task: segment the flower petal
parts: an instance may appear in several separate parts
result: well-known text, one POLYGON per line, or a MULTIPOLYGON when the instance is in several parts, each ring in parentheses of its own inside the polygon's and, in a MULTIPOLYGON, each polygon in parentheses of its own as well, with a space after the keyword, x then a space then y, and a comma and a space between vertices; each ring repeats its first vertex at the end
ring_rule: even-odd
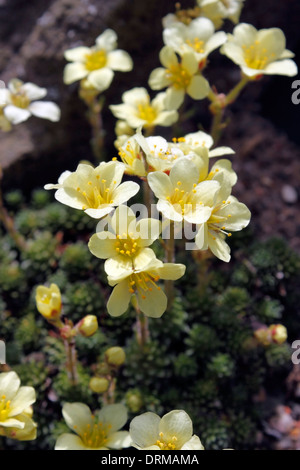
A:
POLYGON ((138 303, 141 311, 147 316, 153 318, 160 318, 166 310, 167 306, 167 298, 165 294, 160 288, 155 288, 154 286, 152 291, 148 290, 142 293, 139 290, 137 293, 138 303))
POLYGON ((169 176, 162 172, 158 171, 156 172, 152 172, 148 175, 147 179, 150 187, 158 199, 165 199, 171 194, 172 190, 172 185, 169 176))
POLYGON ((114 76, 114 72, 109 68, 105 67, 98 70, 96 70, 92 72, 88 75, 88 81, 99 91, 103 91, 109 88, 114 76))
POLYGON ((35 102, 30 104, 28 108, 29 110, 34 116, 50 120, 50 121, 55 122, 59 121, 60 117, 60 109, 55 103, 46 101, 37 101, 35 102))
POLYGON ((82 64, 78 62, 74 62, 76 63, 71 63, 66 65, 64 69, 64 74, 63 79, 65 84, 70 84, 76 81, 80 80, 84 78, 88 75, 88 71, 83 64, 82 64))
POLYGON ((4 109, 3 111, 6 118, 13 124, 18 124, 27 120, 31 115, 30 111, 27 109, 20 108, 13 105, 7 105, 4 109))
POLYGON ((168 77, 167 78, 166 69, 161 67, 160 67, 155 69, 151 72, 151 73, 149 77, 149 82, 148 80, 149 85, 152 90, 158 90, 162 89, 166 87, 170 84, 170 81, 168 77))
POLYGON ((35 402, 36 398, 36 396, 34 388, 29 386, 24 386, 20 387, 17 393, 11 401, 10 406, 9 418, 17 415, 21 413, 33 403, 35 402))
POLYGON ((107 306, 108 313, 112 316, 116 317, 120 316, 125 313, 128 308, 129 303, 132 295, 129 291, 128 281, 124 280, 115 286, 110 296, 108 301, 107 306))
POLYGON ((136 417, 131 421, 129 430, 131 438, 135 446, 141 449, 151 446, 155 444, 159 437, 159 428, 160 418, 157 414, 150 412, 145 413, 136 417))
POLYGON ((126 52, 122 50, 118 49, 113 51, 108 54, 107 61, 107 67, 111 68, 112 70, 126 72, 131 71, 133 68, 133 62, 129 54, 126 52))
POLYGON ((202 76, 193 76, 189 85, 187 88, 187 92, 189 96, 196 100, 200 100, 204 98, 208 95, 209 91, 209 84, 207 80, 202 76))
POLYGON ((110 449, 114 449, 116 450, 130 447, 132 443, 132 441, 128 432, 129 431, 120 431, 114 433, 108 437, 106 444, 110 449))
POLYGON ((102 34, 97 37, 95 43, 96 41, 97 48, 106 50, 107 51, 111 51, 116 48, 117 44, 117 34, 111 29, 106 29, 102 34))
POLYGON ((67 61, 72 62, 84 62, 86 58, 86 56, 90 54, 91 52, 90 48, 84 46, 80 46, 75 48, 67 50, 64 52, 64 56, 67 61))
POLYGON ((93 421, 92 414, 90 408, 86 405, 82 403, 65 403, 62 410, 62 413, 67 425, 71 430, 76 432, 79 436, 83 435, 88 425, 93 426, 93 421))
POLYGON ((128 415, 126 407, 122 404, 116 403, 118 404, 112 404, 103 406, 101 410, 99 411, 98 416, 98 420, 104 424, 109 424, 110 426, 109 434, 114 433, 122 428, 126 424, 128 415))
POLYGON ((139 184, 131 181, 130 181, 122 183, 120 186, 119 185, 113 193, 112 197, 113 199, 113 204, 116 206, 122 204, 126 202, 130 199, 137 194, 140 188, 139 184))
POLYGON ((22 86, 22 91, 24 91, 27 97, 30 101, 38 100, 43 98, 47 95, 47 91, 46 88, 42 88, 30 82, 26 83, 22 86))
POLYGON ((110 232, 105 231, 94 234, 90 239, 88 245, 89 249, 93 255, 101 259, 105 259, 113 257, 117 254, 116 249, 116 235, 110 232))
POLYGON ((63 433, 57 440, 55 446, 55 450, 90 450, 89 448, 85 446, 81 438, 78 436, 74 434, 68 433, 63 433))
POLYGON ((172 437, 176 435, 176 447, 179 449, 188 441, 191 439, 193 432, 193 427, 191 419, 185 411, 181 410, 173 410, 162 417, 160 424, 160 431, 163 432, 164 438, 167 442, 172 442, 172 437))
POLYGON ((231 257, 230 254, 230 249, 229 247, 223 238, 215 232, 213 236, 210 232, 208 237, 209 243, 209 247, 213 254, 220 259, 225 262, 229 262, 231 257))
POLYGON ((0 396, 6 395, 5 396, 7 400, 12 400, 17 393, 20 387, 20 380, 18 376, 14 371, 9 371, 11 372, 4 372, 0 374, 0 396))
POLYGON ((184 444, 181 448, 181 450, 204 450, 204 447, 201 442, 199 437, 195 435, 193 435, 191 439, 184 444))

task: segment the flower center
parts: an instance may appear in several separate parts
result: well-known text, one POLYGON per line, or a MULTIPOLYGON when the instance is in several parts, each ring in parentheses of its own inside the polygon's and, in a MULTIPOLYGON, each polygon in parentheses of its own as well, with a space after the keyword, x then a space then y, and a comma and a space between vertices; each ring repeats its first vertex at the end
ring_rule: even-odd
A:
POLYGON ((86 55, 85 60, 85 66, 88 71, 94 71, 102 68, 106 65, 107 61, 107 57, 106 52, 105 50, 96 50, 86 55))
POLYGON ((6 420, 9 414, 10 410, 10 405, 11 401, 10 400, 6 400, 6 396, 4 395, 2 395, 0 399, 0 422, 2 422, 6 420))
POLYGON ((155 274, 147 272, 148 273, 136 273, 132 274, 129 278, 129 292, 133 295, 136 291, 141 295, 142 299, 146 299, 146 295, 148 291, 151 292, 155 288, 159 290, 161 289, 156 283, 160 280, 159 276, 155 274))
POLYGON ((134 147, 129 143, 128 143, 125 148, 125 150, 121 148, 119 149, 119 153, 118 153, 120 157, 123 162, 124 163, 130 167, 132 167, 136 159, 141 160, 141 157, 134 147))
MULTIPOLYGON (((112 426, 110 425, 99 422, 92 424, 87 424, 86 428, 83 434, 81 434, 81 438, 85 446, 92 448, 97 448, 104 447, 107 442, 107 438, 109 430, 112 426)), ((74 427, 75 431, 77 429, 74 427)))
POLYGON ((176 445, 177 437, 173 435, 170 441, 165 441, 164 437, 162 432, 159 433, 160 440, 158 440, 156 441, 156 445, 162 450, 176 450, 176 445))
MULTIPOLYGON (((85 186, 83 190, 79 187, 75 188, 86 200, 87 204, 82 206, 82 210, 89 208, 98 208, 102 205, 109 205, 113 203, 112 194, 114 188, 108 187, 106 186, 107 180, 101 179, 99 175, 96 176, 96 181, 88 181, 87 185, 85 186)), ((114 180, 113 184, 114 186, 117 184, 114 180)))
POLYGON ((204 41, 199 39, 200 38, 194 38, 192 39, 188 39, 186 40, 186 44, 192 48, 198 53, 204 54, 203 53, 205 52, 204 47, 204 41))
MULTIPOLYGON (((266 48, 261 49, 259 41, 255 41, 255 43, 248 47, 245 45, 242 46, 244 53, 244 58, 246 63, 248 67, 259 70, 263 70, 270 61, 270 57, 268 55, 266 48)), ((271 56, 273 59, 276 55, 272 52, 271 56)))
POLYGON ((186 191, 182 189, 181 190, 182 182, 178 181, 176 186, 171 196, 166 198, 170 203, 174 206, 175 210, 183 215, 185 214, 194 208, 196 204, 204 205, 200 202, 195 203, 193 197, 196 192, 196 184, 193 185, 194 189, 191 191, 186 191))
POLYGON ((179 64, 173 65, 168 69, 166 69, 166 75, 175 88, 180 89, 186 89, 189 85, 191 81, 192 76, 190 74, 182 65, 182 64, 177 63, 179 64))
MULTIPOLYGON (((224 235, 229 237, 232 235, 231 233, 226 231, 226 227, 224 225, 228 219, 232 217, 231 213, 226 216, 221 216, 217 214, 221 207, 223 207, 226 205, 230 204, 230 201, 222 201, 222 203, 221 203, 214 207, 214 208, 210 217, 207 222, 209 231, 211 233, 215 232, 224 234, 224 235)), ((213 234, 213 239, 215 239, 215 237, 213 234)))
POLYGON ((138 114, 137 112, 137 114, 139 118, 145 121, 149 124, 152 124, 157 117, 157 111, 149 104, 143 104, 141 103, 137 105, 138 114))
POLYGON ((122 237, 119 235, 117 235, 116 248, 117 253, 126 256, 130 257, 134 257, 139 247, 137 241, 129 235, 125 233, 124 233, 122 237))
POLYGON ((30 103, 30 101, 25 93, 25 92, 20 91, 14 94, 11 93, 10 97, 11 103, 15 106, 23 109, 27 109, 30 103))

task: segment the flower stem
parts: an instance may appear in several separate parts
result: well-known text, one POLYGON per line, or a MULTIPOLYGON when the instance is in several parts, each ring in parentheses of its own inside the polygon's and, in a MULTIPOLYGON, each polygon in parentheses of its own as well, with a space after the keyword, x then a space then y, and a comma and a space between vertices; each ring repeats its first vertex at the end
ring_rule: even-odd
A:
MULTIPOLYGON (((175 261, 175 245, 174 226, 174 222, 170 220, 170 236, 169 240, 166 240, 165 245, 166 250, 165 251, 165 256, 166 262, 170 263, 174 263, 175 261)), ((168 299, 168 305, 167 309, 169 310, 172 306, 174 299, 175 295, 174 288, 174 282, 171 280, 165 280, 165 293, 168 299)))
POLYGON ((134 304, 137 315, 136 320, 137 318, 136 325, 136 333, 137 341, 140 347, 142 352, 146 351, 145 350, 145 347, 148 341, 149 341, 150 335, 148 322, 148 318, 141 312, 138 306, 139 305, 135 305, 134 304))
MULTIPOLYGON (((26 249, 26 242, 22 235, 16 230, 15 226, 14 221, 10 215, 9 215, 7 210, 4 205, 2 191, 0 186, 0 220, 11 237, 20 251, 25 251, 26 249)), ((1 182, 3 174, 1 166, 0 167, 0 182, 1 182)))
POLYGON ((210 110, 213 115, 213 118, 210 133, 214 141, 215 146, 219 140, 222 134, 222 132, 226 126, 226 122, 223 122, 223 118, 226 108, 235 101, 243 89, 247 84, 249 82, 249 78, 243 75, 241 79, 235 86, 227 95, 223 94, 219 94, 210 89, 208 96, 208 99, 211 101, 210 110))
POLYGON ((66 366, 68 377, 70 381, 70 382, 73 386, 77 385, 78 381, 77 366, 77 356, 76 349, 75 338, 69 338, 64 340, 64 344, 66 352, 66 366))

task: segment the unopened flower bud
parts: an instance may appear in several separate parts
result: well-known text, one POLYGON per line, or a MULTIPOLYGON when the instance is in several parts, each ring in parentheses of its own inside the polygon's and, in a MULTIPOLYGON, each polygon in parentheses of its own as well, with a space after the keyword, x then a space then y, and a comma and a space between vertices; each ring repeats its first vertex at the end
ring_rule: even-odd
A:
POLYGON ((108 364, 115 366, 120 366, 125 362, 125 358, 126 358, 124 350, 120 347, 110 347, 105 353, 105 357, 108 364))
POLYGON ((98 329, 98 324, 97 317, 93 315, 87 315, 78 323, 77 328, 81 335, 85 337, 89 337, 96 333, 98 329))
POLYGON ((51 284, 49 288, 41 285, 37 287, 36 294, 36 305, 38 310, 44 318, 51 322, 54 322, 59 319, 61 315, 62 307, 61 295, 59 287, 55 284, 51 284))
POLYGON ((98 394, 106 392, 109 386, 109 382, 106 378, 102 377, 92 377, 89 383, 89 386, 91 390, 95 393, 99 393, 98 394))
POLYGON ((272 339, 276 344, 280 344, 284 343, 287 339, 287 328, 280 324, 270 325, 269 329, 271 333, 272 339))

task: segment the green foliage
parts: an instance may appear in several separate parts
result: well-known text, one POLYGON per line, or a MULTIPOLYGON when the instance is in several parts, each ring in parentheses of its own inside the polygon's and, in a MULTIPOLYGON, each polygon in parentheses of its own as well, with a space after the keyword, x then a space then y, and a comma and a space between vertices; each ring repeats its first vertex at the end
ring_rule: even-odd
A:
MULTIPOLYGON (((81 401, 96 409, 102 404, 89 387, 90 378, 100 369, 105 349, 112 346, 122 346, 126 352, 126 361, 117 374, 116 400, 127 404, 131 418, 147 410, 162 414, 174 409, 185 409, 193 420, 195 433, 200 436, 206 449, 234 448, 239 449, 253 448, 255 444, 255 433, 261 426, 259 409, 253 398, 263 387, 271 397, 275 386, 282 387, 291 366, 291 352, 289 344, 257 346, 253 338, 254 325, 281 322, 290 326, 289 335, 297 338, 299 323, 295 306, 299 305, 300 295, 295 286, 299 285, 299 259, 283 240, 274 239, 264 242, 251 241, 250 235, 233 239, 239 250, 239 259, 226 266, 220 262, 213 262, 207 274, 209 278, 206 289, 197 286, 197 272, 194 264, 190 262, 182 284, 176 284, 176 295, 172 308, 159 319, 149 319, 150 338, 142 352, 136 340, 136 316, 132 307, 121 317, 113 318, 107 314, 106 303, 111 291, 103 271, 103 262, 92 256, 87 247, 87 241, 95 229, 95 221, 80 212, 57 203, 49 203, 42 190, 32 193, 32 205, 20 213, 24 200, 11 196, 11 210, 18 211, 16 221, 28 244, 28 251, 20 255, 6 234, 1 237, 0 250, 0 338, 6 339, 9 364, 20 376, 23 384, 35 386, 37 394, 39 436, 37 444, 40 448, 53 449, 56 438, 67 429, 61 417, 61 403, 65 401, 81 401), (76 337, 79 381, 75 387, 71 385, 66 370, 66 352, 62 340, 55 335, 54 329, 38 313, 35 306, 35 289, 39 283, 56 283, 61 289, 63 301, 63 314, 75 323, 88 314, 97 315, 100 330, 90 338, 76 337)), ((17 443, 13 448, 30 448, 30 444, 17 443)), ((179 249, 178 261, 183 261, 182 254, 179 249)))

